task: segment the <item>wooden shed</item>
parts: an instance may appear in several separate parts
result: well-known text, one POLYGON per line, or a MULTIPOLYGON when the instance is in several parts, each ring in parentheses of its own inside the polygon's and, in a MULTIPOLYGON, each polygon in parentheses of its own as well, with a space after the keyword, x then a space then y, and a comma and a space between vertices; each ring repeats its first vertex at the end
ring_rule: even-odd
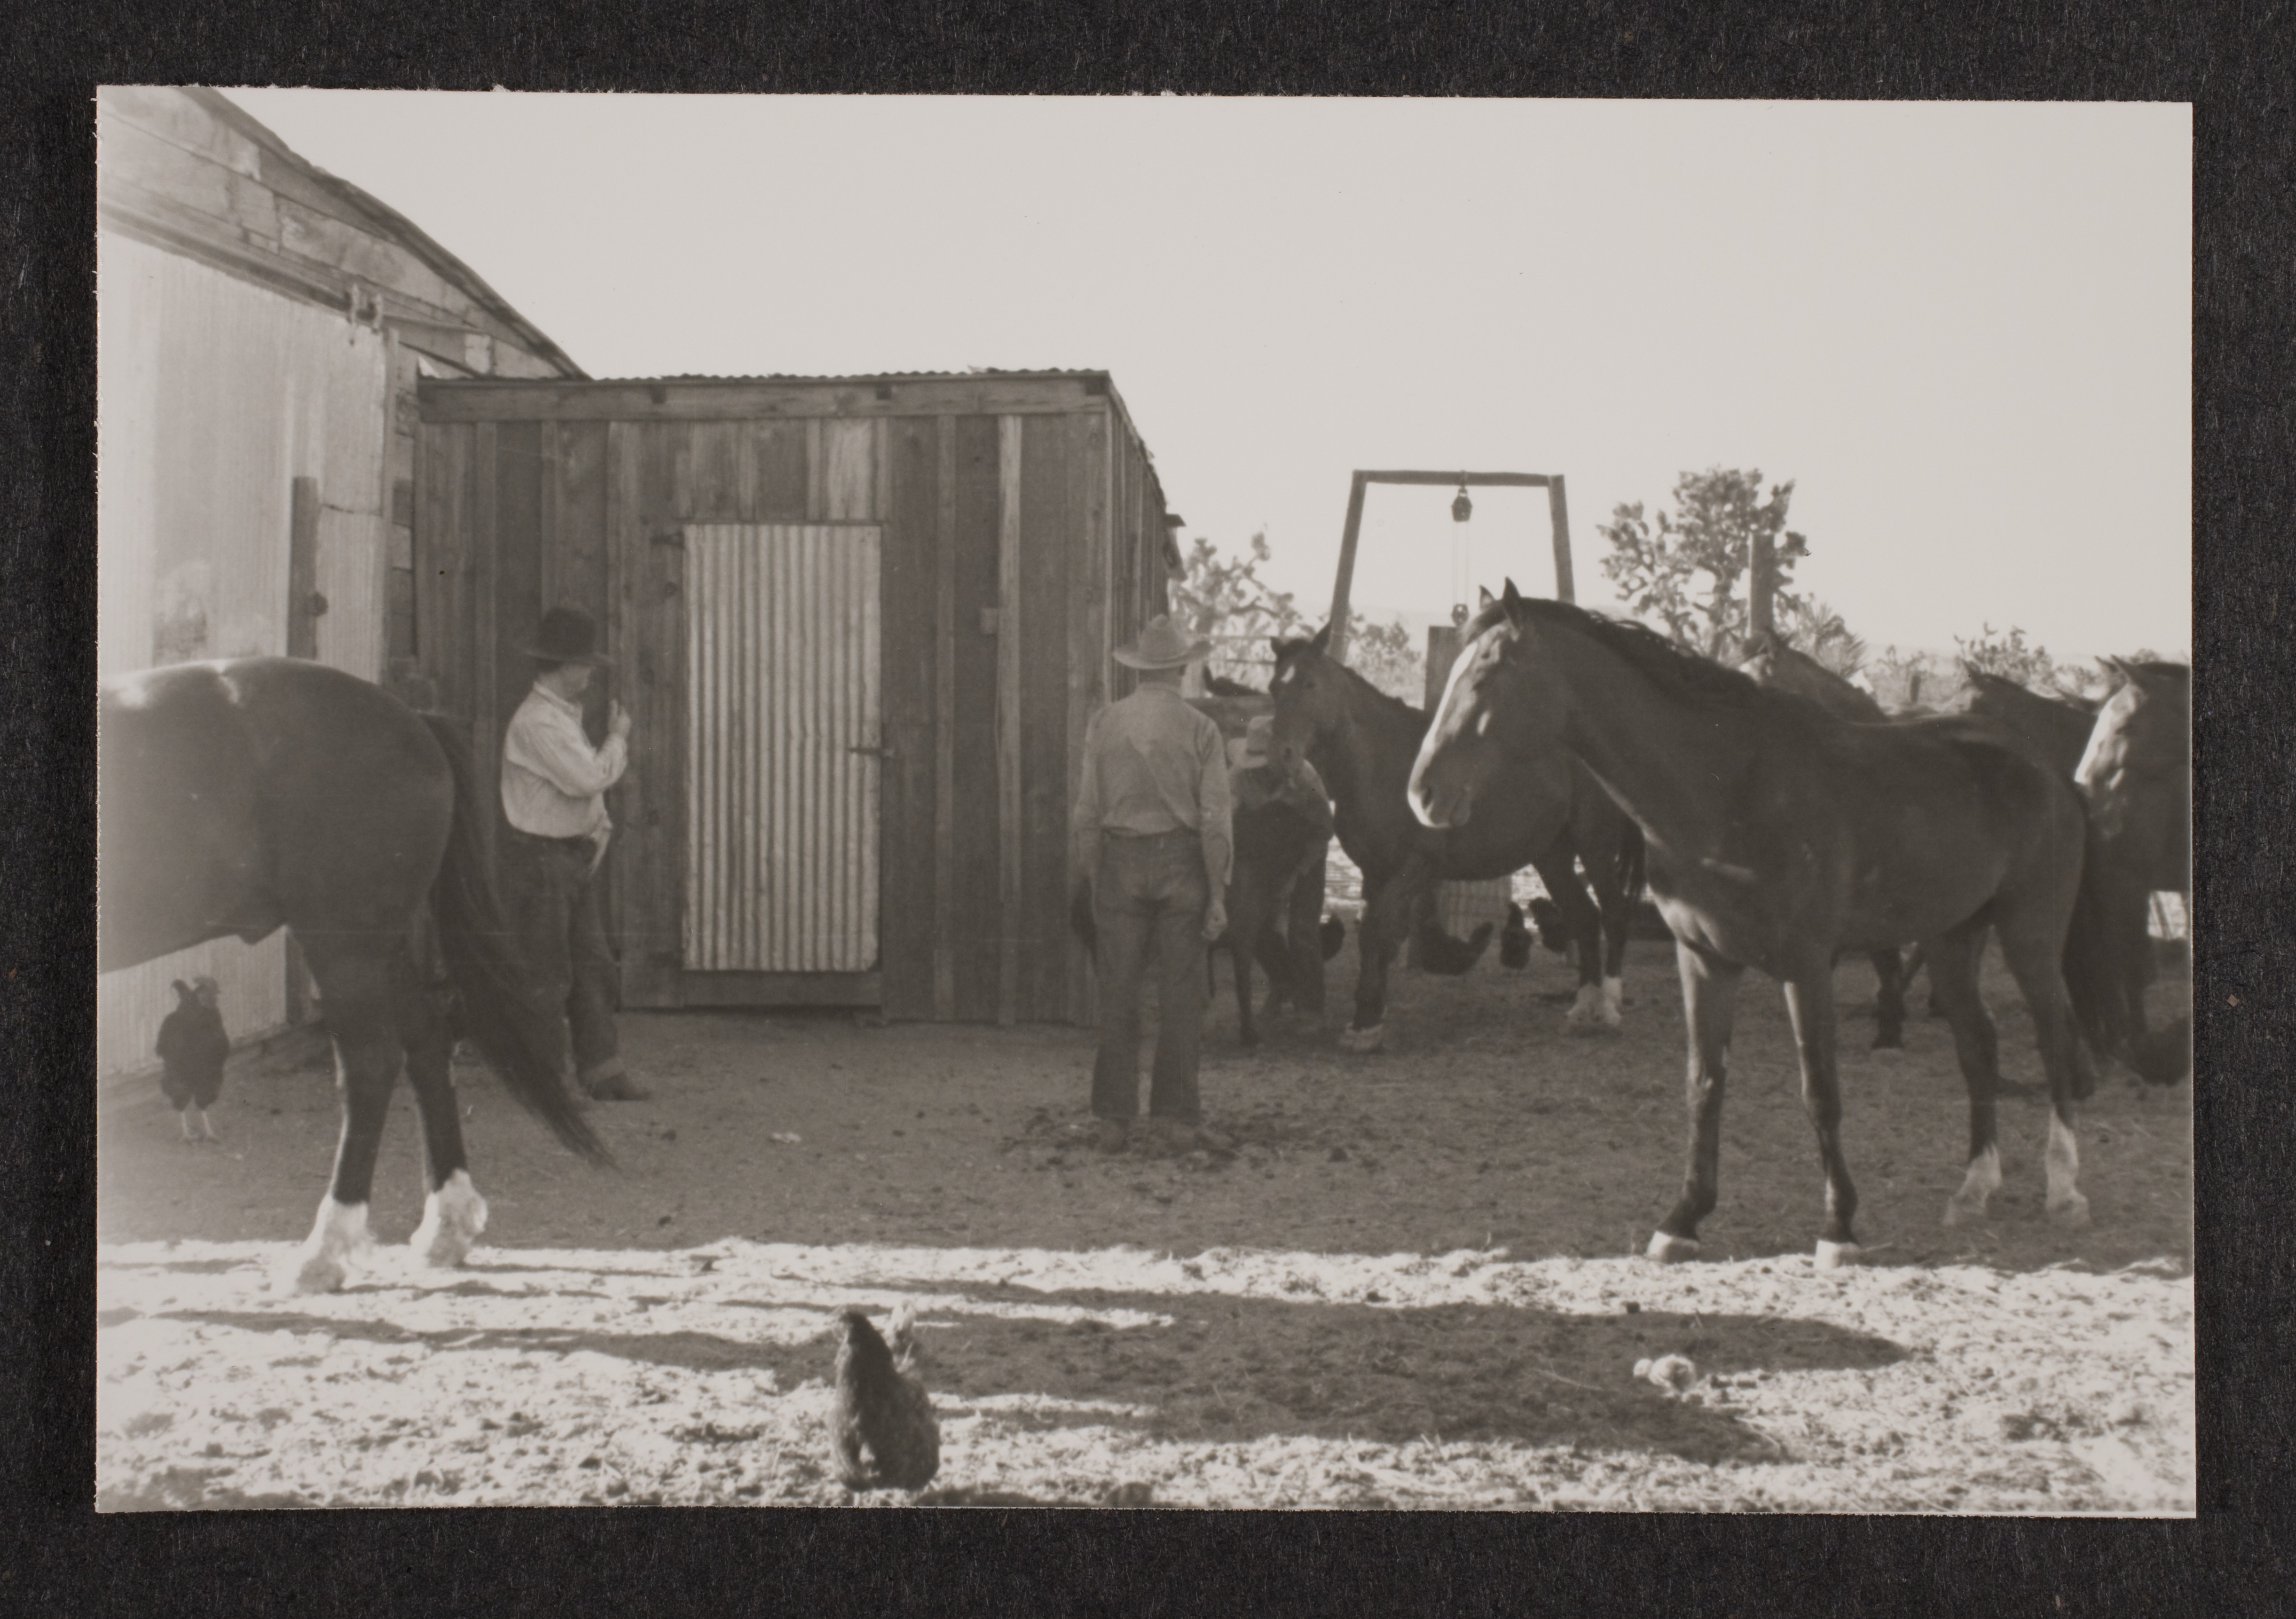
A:
MULTIPOLYGON (((575 364, 442 246, 380 201, 308 163, 224 95, 203 88, 108 87, 97 92, 98 660, 101 675, 196 659, 263 653, 311 658, 378 681, 413 649, 411 527, 418 374, 580 377, 575 364)), ((266 1035, 308 1009, 284 934, 250 945, 222 939, 98 980, 98 1072, 148 1066, 174 978, 216 977, 226 1026, 241 1038, 266 1035)))
POLYGON ((545 606, 576 604, 599 617, 614 664, 591 694, 594 735, 611 695, 632 711, 632 770, 608 800, 619 830, 608 864, 608 906, 627 1007, 848 1005, 911 1021, 1087 1021, 1087 964, 1067 928, 1068 827, 1087 718, 1132 686, 1111 654, 1167 603, 1179 554, 1152 459, 1106 373, 1050 372, 633 382, 439 381, 422 384, 415 509, 421 661, 447 708, 472 721, 491 787, 502 730, 532 679, 522 647, 545 606))

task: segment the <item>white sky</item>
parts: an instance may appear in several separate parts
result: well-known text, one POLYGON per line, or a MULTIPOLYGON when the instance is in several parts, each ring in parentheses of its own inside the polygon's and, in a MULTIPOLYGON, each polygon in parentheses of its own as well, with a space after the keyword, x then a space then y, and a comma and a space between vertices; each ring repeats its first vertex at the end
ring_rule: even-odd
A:
MULTIPOLYGON (((1265 526, 1276 555, 1269 573, 1317 618, 1328 602, 1351 469, 1397 466, 1565 473, 1580 601, 1611 606, 1595 527, 1622 500, 1663 505, 1678 472, 1724 464, 1797 481, 1791 522, 1812 545, 1797 575, 1872 643, 1950 649, 1953 637, 2016 625, 2060 657, 2190 646, 2190 111, 2183 105, 689 97, 265 90, 231 94, 303 155, 396 206, 471 266, 595 377, 1062 367, 1112 372, 1187 530, 1234 548, 1265 526)), ((1449 490, 1373 490, 1354 595, 1359 607, 1441 612, 1451 595, 1449 490)), ((1478 493, 1472 574, 1552 589, 1544 492, 1478 493)))

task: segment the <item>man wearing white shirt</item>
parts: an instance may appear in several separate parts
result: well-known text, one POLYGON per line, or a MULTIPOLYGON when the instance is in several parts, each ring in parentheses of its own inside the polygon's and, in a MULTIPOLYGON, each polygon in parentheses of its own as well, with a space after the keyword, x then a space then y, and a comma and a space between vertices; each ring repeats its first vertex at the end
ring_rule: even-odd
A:
POLYGON ((529 652, 538 668, 535 685, 506 727, 501 772, 501 798, 508 826, 499 862, 504 898, 545 1016, 570 1024, 574 1075, 585 1094, 600 1100, 642 1100, 648 1093, 629 1076, 619 1056, 616 1025, 617 968, 603 927, 595 879, 612 831, 603 795, 627 770, 629 718, 618 702, 611 705, 607 739, 594 748, 583 728, 581 699, 600 656, 594 621, 579 608, 550 608, 529 652))

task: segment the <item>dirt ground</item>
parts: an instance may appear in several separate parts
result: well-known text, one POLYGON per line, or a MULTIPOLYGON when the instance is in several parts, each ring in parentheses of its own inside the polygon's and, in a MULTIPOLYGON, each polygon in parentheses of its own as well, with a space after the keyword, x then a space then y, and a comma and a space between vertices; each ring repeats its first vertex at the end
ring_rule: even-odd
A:
POLYGON ((1486 961, 1464 980, 1396 975, 1382 1055, 1340 1052, 1354 947, 1330 967, 1331 1011, 1241 1051, 1225 983, 1207 1040, 1205 1108, 1235 1153, 1103 1158, 1081 1141, 1091 1040, 1082 1030, 863 1026, 849 1016, 630 1015, 624 1048, 656 1097, 594 1111, 621 1167, 586 1168, 475 1068, 458 1071, 475 1179, 492 1209, 485 1241, 459 1271, 419 1270, 403 1244, 420 1214, 418 1132, 402 1087, 384 1147, 372 1220, 381 1246, 340 1294, 295 1296, 273 1280, 322 1195, 339 1116, 328 1072, 283 1053, 236 1059, 209 1146, 184 1146, 154 1081, 107 1086, 100 1121, 98 1504, 105 1508, 563 1503, 842 1503, 821 1438, 838 1309, 915 1304, 944 1435, 940 1475, 925 1492, 861 1502, 2189 1514, 2195 1500, 2189 1087, 2150 1090, 2115 1072, 2084 1114, 2082 1177, 2095 1225, 2068 1235, 2041 1217, 2045 1106, 2029 1024, 1996 960, 1988 979, 2009 1079, 2037 1088, 2003 1104, 2004 1187, 1985 1225, 1941 1227, 1965 1150, 1965 1103, 1945 1025, 1915 1015, 1904 1056, 1871 1054, 1871 969, 1842 965, 1847 1143, 1868 1262, 1833 1275, 1812 1271, 1822 1187, 1775 987, 1750 976, 1742 1002, 1716 1212, 1702 1262, 1662 1269, 1637 1256, 1682 1175, 1682 1023, 1669 945, 1634 943, 1622 1033, 1566 1037, 1569 973, 1542 951, 1524 974, 1486 961), (1635 1370, 1669 1354, 1692 1363, 1669 1387, 1635 1370))

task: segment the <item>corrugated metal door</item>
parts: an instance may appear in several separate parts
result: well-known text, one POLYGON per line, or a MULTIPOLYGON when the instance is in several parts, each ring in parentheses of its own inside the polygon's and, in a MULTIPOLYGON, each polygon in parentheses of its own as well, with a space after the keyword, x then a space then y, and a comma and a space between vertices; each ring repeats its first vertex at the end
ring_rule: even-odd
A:
POLYGON ((685 530, 688 716, 686 883, 683 966, 696 972, 854 973, 873 970, 879 956, 880 529, 873 523, 691 525, 685 530))

